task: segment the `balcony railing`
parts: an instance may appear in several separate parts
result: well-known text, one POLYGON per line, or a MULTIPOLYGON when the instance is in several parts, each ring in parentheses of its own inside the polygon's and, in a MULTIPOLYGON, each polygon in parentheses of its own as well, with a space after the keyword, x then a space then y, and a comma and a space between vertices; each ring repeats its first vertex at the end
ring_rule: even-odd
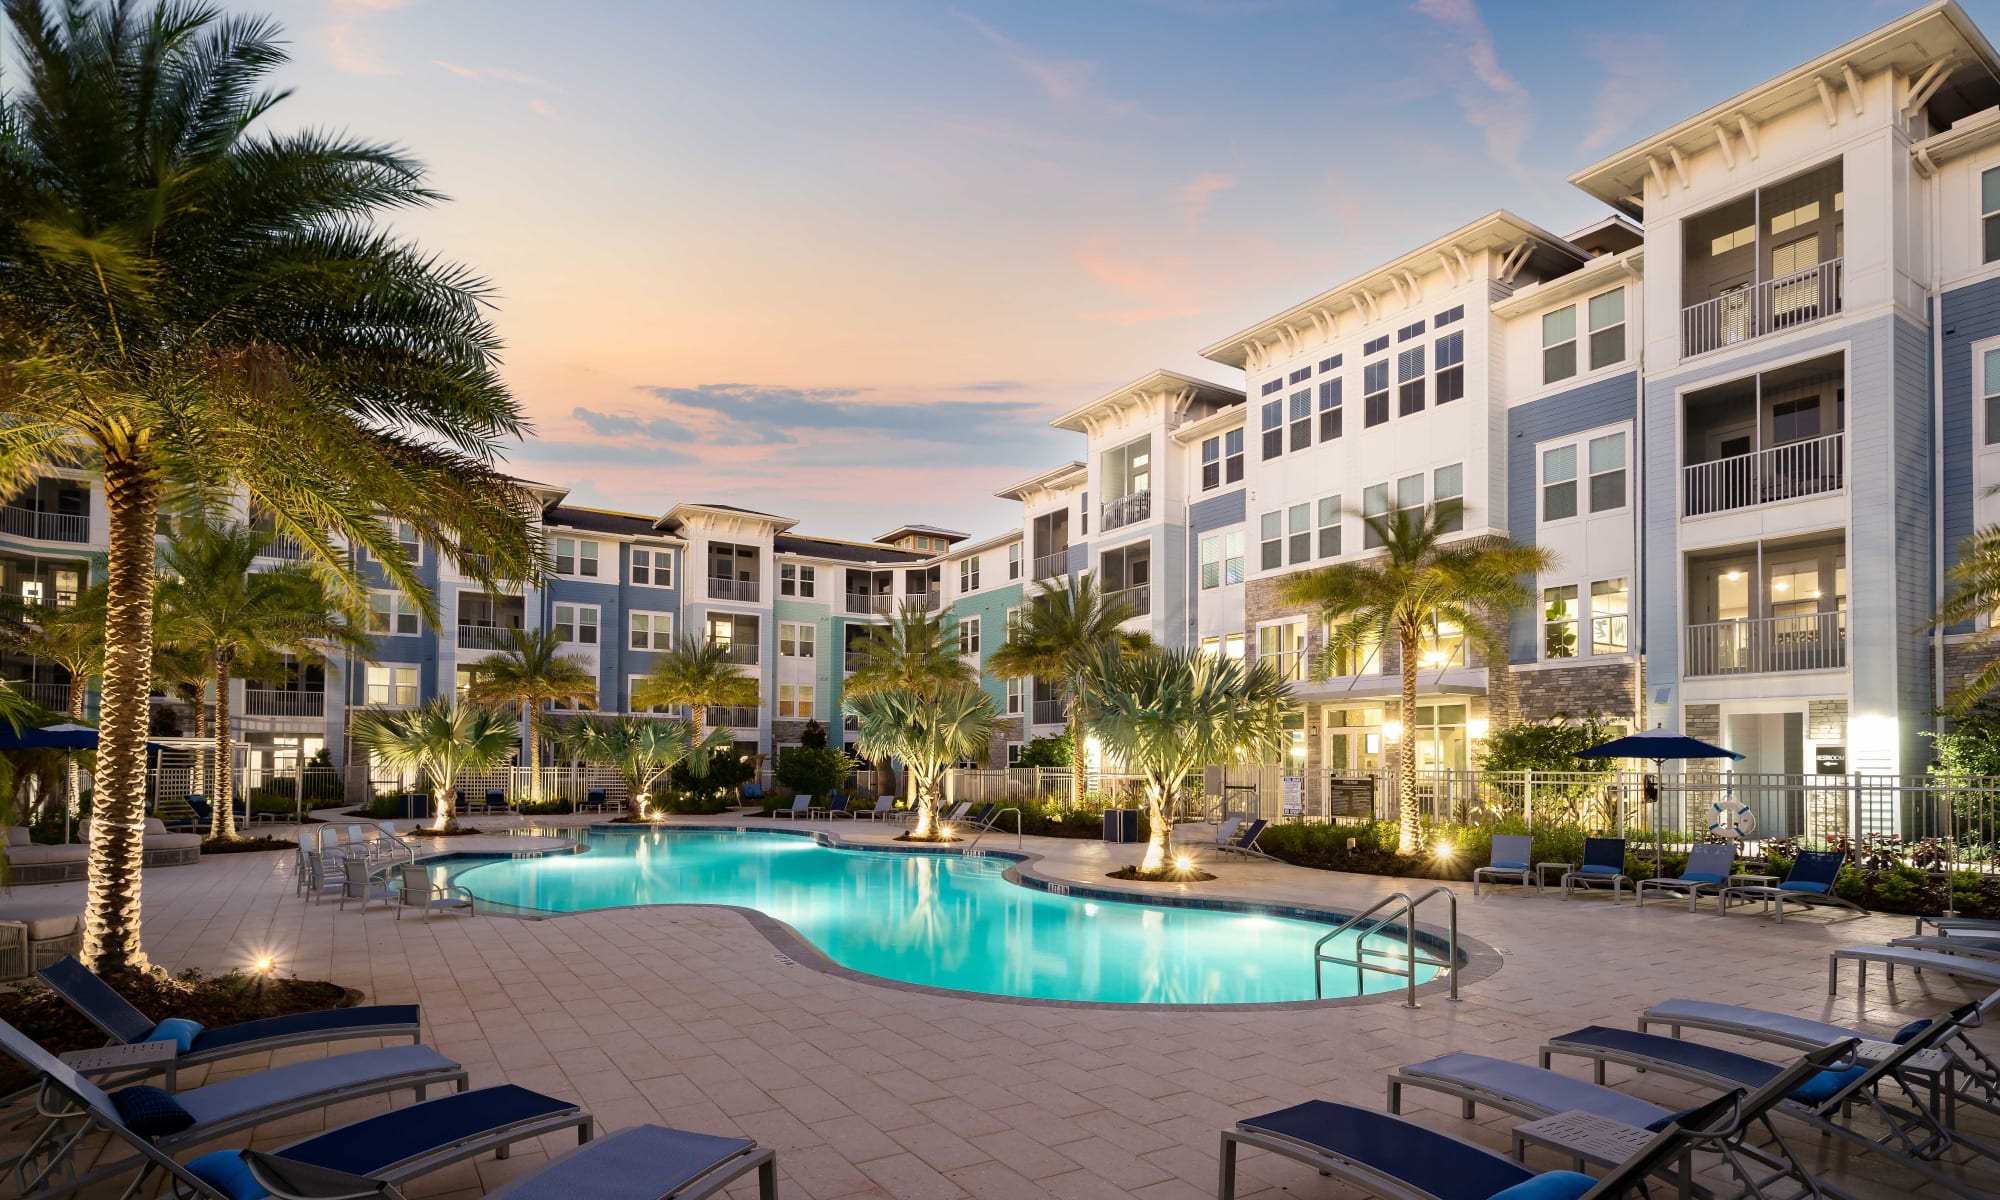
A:
POLYGON ((756 665, 759 661, 759 644, 753 642, 736 642, 719 646, 726 660, 732 663, 742 665, 756 665))
POLYGON ((859 669, 866 657, 862 651, 847 651, 844 656, 844 671, 849 674, 859 669))
POLYGON ((759 726, 759 711, 755 708, 734 708, 710 706, 705 709, 705 725, 710 728, 732 728, 751 729, 759 726))
POLYGON ((0 531, 10 535, 41 540, 84 543, 89 541, 89 519, 87 515, 50 513, 13 505, 0 506, 0 531))
POLYGON ((69 683, 35 682, 12 680, 7 683, 19 693, 26 696, 40 707, 57 712, 67 712, 69 703, 70 687, 69 683))
POLYGON ((708 581, 708 594, 710 599, 716 599, 754 602, 759 599, 759 581, 710 577, 708 581))
POLYGON ((1033 723, 1040 725, 1065 723, 1067 717, 1062 700, 1038 700, 1033 701, 1033 723))
POLYGON ((508 627, 474 624, 460 624, 457 628, 457 645, 459 649, 492 650, 512 647, 515 629, 508 627))
POLYGON ((1106 532, 1128 525, 1144 521, 1150 517, 1151 501, 1150 489, 1103 501, 1101 508, 1101 529, 1106 532))
POLYGON ((74 590, 58 590, 53 580, 18 579, 16 585, 19 590, 5 598, 8 602, 28 607, 53 608, 71 608, 76 604, 78 593, 74 590), (28 590, 23 584, 40 584, 39 590, 28 590))
POLYGON ((1844 610, 1778 617, 1743 619, 1686 627, 1687 677, 1840 669, 1846 666, 1847 615, 1844 610))
POLYGON ((1837 492, 1844 488, 1844 433, 1834 433, 1684 468, 1684 516, 1692 517, 1837 492))
POLYGON ((851 593, 845 593, 845 609, 849 614, 868 615, 894 615, 894 597, 851 593))
POLYGON ((1033 566, 1033 579, 1040 580, 1066 574, 1069 566, 1069 548, 1065 546, 1048 553, 1036 556, 1033 566))
POLYGON ((274 535, 259 553, 260 557, 292 561, 303 559, 303 549, 301 543, 295 538, 285 535, 274 535))
POLYGON ((244 715, 282 717, 321 717, 325 715, 325 692, 310 690, 245 689, 244 715))
POLYGON ((942 603, 942 591, 928 591, 911 593, 906 597, 911 606, 923 611, 936 611, 942 603))
POLYGON ((1765 335, 1794 328, 1839 313, 1842 307, 1843 259, 1835 258, 1799 272, 1751 285, 1684 308, 1683 313, 1683 357, 1691 357, 1765 335))
POLYGON ((1149 584, 1109 591, 1104 594, 1103 601, 1106 608, 1122 603, 1129 611, 1129 616, 1138 616, 1149 615, 1151 611, 1151 589, 1149 584))

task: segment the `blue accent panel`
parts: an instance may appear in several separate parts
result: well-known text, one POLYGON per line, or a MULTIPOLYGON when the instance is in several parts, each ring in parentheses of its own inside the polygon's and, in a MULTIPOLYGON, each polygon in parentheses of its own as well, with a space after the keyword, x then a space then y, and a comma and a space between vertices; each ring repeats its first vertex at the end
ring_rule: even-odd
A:
MULTIPOLYGON (((1934 445, 1933 366, 1929 326, 1898 318, 1892 322, 1890 356, 1894 484, 1886 494, 1893 497, 1893 594, 1889 599, 1894 616, 1890 630, 1906 631, 1897 646, 1893 681, 1900 718, 1897 730, 1903 770, 1913 770, 1930 757, 1933 748, 1920 734, 1925 724, 1921 715, 1934 708, 1934 662, 1924 630, 1935 610, 1937 477, 1932 462, 1934 445)), ((1856 562, 1882 561, 1877 552, 1857 535, 1854 540, 1856 562)), ((1850 462, 1859 458, 1867 444, 1850 437, 1850 462)), ((1863 513, 1879 506, 1855 504, 1857 530, 1861 526, 1863 513)))
MULTIPOLYGON (((1941 299, 1943 461, 1942 468, 1944 539, 1946 567, 1956 564, 1960 547, 1973 531, 1976 494, 1973 472, 1977 370, 1971 351, 1972 343, 2000 335, 2000 277, 1946 292, 1941 299)), ((1967 632, 1969 625, 1951 631, 1967 632)))

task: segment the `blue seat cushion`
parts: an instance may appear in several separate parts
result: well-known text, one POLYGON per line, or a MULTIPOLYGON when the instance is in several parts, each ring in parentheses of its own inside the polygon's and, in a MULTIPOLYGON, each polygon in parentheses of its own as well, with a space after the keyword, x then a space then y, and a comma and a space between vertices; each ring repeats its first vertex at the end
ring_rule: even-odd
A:
POLYGON ((1819 894, 1825 894, 1829 889, 1829 885, 1822 883, 1803 881, 1786 881, 1778 884, 1778 890, 1819 894))
POLYGON ((112 1093, 110 1098, 121 1120, 134 1133, 149 1140, 180 1133, 193 1126, 196 1119, 171 1094, 160 1088, 147 1085, 135 1085, 112 1093))
POLYGON ((145 1041, 172 1040, 176 1045, 179 1053, 187 1053, 191 1048, 196 1037, 203 1031, 203 1027, 199 1022, 182 1018, 169 1018, 156 1024, 145 1041))
POLYGON ((1891 1039, 1894 1044, 1901 1045, 1929 1028, 1931 1024, 1931 1019, 1918 1019, 1907 1024, 1896 1032, 1891 1039))
POLYGON ((187 1171, 231 1200, 262 1200, 270 1194, 255 1178, 237 1150, 217 1150, 200 1156, 184 1164, 187 1171))
POLYGON ((1522 1166, 1482 1148, 1402 1119, 1362 1108, 1317 1100, 1240 1122, 1243 1129, 1272 1134, 1311 1146, 1402 1181, 1443 1200, 1485 1200, 1536 1178, 1522 1166))
POLYGON ((416 1028, 420 1021, 420 1008, 415 1005, 377 1005, 322 1010, 254 1020, 200 1031, 191 1041, 191 1050, 200 1053, 273 1039, 311 1039, 315 1034, 323 1037, 341 1033, 380 1030, 383 1036, 397 1036, 403 1027, 416 1028))
POLYGON ((1558 1170, 1546 1172, 1494 1194, 1489 1200, 1577 1200, 1591 1190, 1598 1181, 1592 1177, 1575 1171, 1558 1170))
POLYGON ((1858 1064, 1844 1069, 1820 1071, 1791 1092, 1791 1098, 1802 1103, 1816 1107, 1825 1103, 1856 1079, 1866 1074, 1868 1069, 1858 1064))
POLYGON ((1491 864, 1490 869, 1499 869, 1523 871, 1530 869, 1528 864, 1520 862, 1504 861, 1496 861, 1491 864))
POLYGON ((1598 875, 1609 877, 1616 876, 1624 874, 1622 868, 1599 865, 1586 864, 1579 869, 1579 874, 1598 875))
POLYGON ((550 1097, 516 1085, 501 1085, 453 1094, 345 1125, 293 1144, 278 1152, 285 1159, 351 1175, 373 1176, 406 1161, 493 1132, 579 1110, 575 1103, 550 1097))
POLYGON ((1719 884, 1725 881, 1723 876, 1703 873, 1695 873, 1693 874, 1684 874, 1678 879, 1682 882, 1705 884, 1719 884))

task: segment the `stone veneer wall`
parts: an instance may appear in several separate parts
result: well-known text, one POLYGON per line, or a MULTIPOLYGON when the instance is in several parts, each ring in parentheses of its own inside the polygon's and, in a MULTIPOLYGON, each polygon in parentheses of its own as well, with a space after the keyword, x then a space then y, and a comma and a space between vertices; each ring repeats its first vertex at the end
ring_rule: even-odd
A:
POLYGON ((1684 710, 1682 732, 1688 736, 1719 744, 1721 736, 1721 721, 1720 704, 1688 704, 1684 710))
POLYGON ((1805 736, 1811 740, 1844 744, 1847 734, 1848 703, 1844 700, 1814 700, 1809 702, 1805 736))
POLYGON ((1954 694, 2000 656, 2000 638, 1977 640, 1963 638, 1946 641, 1943 653, 1945 691, 1947 696, 1954 694))
POLYGON ((1587 663, 1527 670, 1517 668, 1511 672, 1511 689, 1520 697, 1518 720, 1543 723, 1564 715, 1578 719, 1593 710, 1607 718, 1624 719, 1636 730, 1635 701, 1638 693, 1634 673, 1638 666, 1634 662, 1587 663))

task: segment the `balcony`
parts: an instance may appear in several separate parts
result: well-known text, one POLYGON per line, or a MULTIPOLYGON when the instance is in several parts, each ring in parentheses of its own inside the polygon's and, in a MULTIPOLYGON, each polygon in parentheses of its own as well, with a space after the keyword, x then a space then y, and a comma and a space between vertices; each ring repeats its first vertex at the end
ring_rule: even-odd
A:
POLYGON ((1038 699, 1033 702, 1033 723, 1039 725, 1063 724, 1067 719, 1063 702, 1058 699, 1044 700, 1038 699))
POLYGON ((720 648, 727 662, 740 665, 756 665, 759 661, 759 646, 756 642, 712 643, 720 648))
POLYGON ((67 712, 70 698, 70 685, 66 683, 8 680, 8 685, 18 692, 26 696, 38 706, 56 712, 67 712))
POLYGON ((304 557, 302 545, 297 539, 284 535, 273 535, 263 549, 259 551, 259 557, 290 561, 298 561, 304 557))
POLYGON ((1786 331, 1838 314, 1842 308, 1843 259, 1835 258, 1797 272, 1749 285, 1686 307, 1682 315, 1682 357, 1693 357, 1769 334, 1786 331))
POLYGON ((1069 567, 1069 548, 1065 546, 1048 553, 1036 556, 1033 562, 1033 580, 1042 580, 1067 574, 1069 567))
POLYGON ((1844 433, 1833 433, 1749 453, 1684 467, 1684 517, 1694 517, 1843 491, 1844 485, 1844 433))
POLYGON ((244 714, 248 716, 307 718, 318 718, 325 716, 325 695, 324 691, 264 689, 247 688, 244 695, 244 714))
POLYGON ((1842 669, 1846 666, 1847 615, 1844 610, 1690 625, 1686 629, 1686 677, 1700 677, 1842 669))
POLYGON ((1151 589, 1149 583, 1105 592, 1103 602, 1106 608, 1121 604, 1128 609, 1128 618, 1149 615, 1151 611, 1151 589))
POLYGON ((760 725, 760 715, 755 707, 735 708, 710 706, 705 709, 705 725, 710 728, 755 729, 760 725))
POLYGON ((474 624, 459 624, 457 628, 457 645, 458 649, 481 650, 497 650, 511 647, 516 630, 510 627, 474 624))
POLYGON ((869 595, 853 593, 845 593, 845 611, 850 614, 880 616, 889 616, 894 614, 894 601, 891 595, 869 595))
POLYGON ((850 675, 861 667, 866 658, 865 652, 857 650, 850 650, 844 654, 844 672, 850 675))
POLYGON ((9 504, 0 506, 0 533, 39 540, 75 543, 87 543, 89 539, 89 516, 82 514, 53 513, 9 504))
POLYGON ((936 611, 942 603, 942 591, 927 591, 923 592, 911 593, 907 598, 908 605, 923 611, 936 611))
POLYGON ((1106 532, 1149 519, 1151 510, 1151 495, 1149 489, 1104 501, 1100 509, 1101 530, 1106 532))
POLYGON ((708 581, 708 596, 712 599, 748 602, 755 602, 759 600, 759 581, 711 577, 708 581))

